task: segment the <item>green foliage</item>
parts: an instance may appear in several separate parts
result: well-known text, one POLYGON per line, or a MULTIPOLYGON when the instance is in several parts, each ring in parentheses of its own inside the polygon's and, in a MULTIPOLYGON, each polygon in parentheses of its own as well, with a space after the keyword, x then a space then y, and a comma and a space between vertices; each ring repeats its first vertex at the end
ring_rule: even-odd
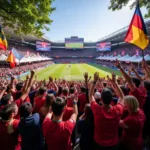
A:
POLYGON ((52 8, 52 1, 54 0, 0 0, 0 19, 3 26, 8 26, 8 27, 13 29, 15 33, 20 34, 32 34, 37 36, 40 37, 43 35, 42 30, 44 29, 48 31, 49 31, 48 24, 49 26, 52 22, 51 18, 50 20, 50 15, 55 9, 56 8, 52 8))
MULTIPOLYGON (((131 0, 110 0, 110 4, 109 9, 113 10, 113 11, 122 9, 122 8, 128 4, 131 0)), ((130 6, 131 9, 136 6, 137 2, 138 1, 139 1, 140 7, 145 7, 147 11, 146 15, 145 13, 145 18, 149 18, 150 16, 150 0, 137 0, 133 1, 133 2, 130 6)))

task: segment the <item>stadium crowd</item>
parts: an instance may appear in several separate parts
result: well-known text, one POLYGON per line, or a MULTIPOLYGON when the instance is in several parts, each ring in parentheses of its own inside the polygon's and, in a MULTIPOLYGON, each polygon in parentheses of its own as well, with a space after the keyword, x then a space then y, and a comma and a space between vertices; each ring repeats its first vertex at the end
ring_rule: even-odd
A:
POLYGON ((131 71, 135 73, 135 77, 132 77, 125 72, 119 61, 116 61, 116 66, 122 73, 123 77, 117 77, 112 72, 112 76, 107 76, 107 80, 99 77, 97 71, 93 76, 93 78, 89 77, 87 72, 84 75, 84 81, 70 81, 55 79, 49 76, 49 81, 38 81, 36 78, 36 72, 31 69, 31 77, 27 76, 25 81, 16 80, 12 75, 10 82, 9 80, 0 78, 0 150, 70 150, 76 147, 76 139, 80 137, 79 145, 81 150, 141 150, 146 147, 147 149, 149 148, 150 134, 150 74, 150 68, 143 59, 142 67, 145 74, 142 78, 131 64, 131 71))
POLYGON ((32 69, 36 70, 39 69, 43 67, 47 67, 45 66, 50 65, 54 62, 48 61, 45 61, 36 63, 31 63, 21 64, 19 65, 14 68, 11 68, 7 65, 3 66, 5 65, 0 65, 0 71, 1 69, 0 76, 0 77, 4 77, 6 78, 10 76, 15 76, 20 75, 27 72, 27 71, 34 70, 32 69))

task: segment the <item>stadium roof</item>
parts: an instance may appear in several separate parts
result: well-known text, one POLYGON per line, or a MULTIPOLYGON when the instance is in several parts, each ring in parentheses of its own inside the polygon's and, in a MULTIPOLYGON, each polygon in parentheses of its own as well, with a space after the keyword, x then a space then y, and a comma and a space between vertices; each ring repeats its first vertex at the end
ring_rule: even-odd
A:
MULTIPOLYGON (((102 38, 97 41, 98 42, 111 42, 116 43, 123 42, 126 35, 126 33, 128 29, 129 26, 127 26, 117 31, 110 34, 109 35, 102 38)), ((145 22, 148 34, 150 37, 150 19, 146 20, 145 21, 145 22)))
POLYGON ((47 42, 51 42, 48 37, 44 36, 41 38, 39 38, 33 35, 18 35, 14 33, 13 29, 6 27, 3 28, 3 29, 6 36, 9 40, 15 40, 19 42, 20 41, 21 42, 25 42, 34 43, 38 40, 46 41, 47 42))

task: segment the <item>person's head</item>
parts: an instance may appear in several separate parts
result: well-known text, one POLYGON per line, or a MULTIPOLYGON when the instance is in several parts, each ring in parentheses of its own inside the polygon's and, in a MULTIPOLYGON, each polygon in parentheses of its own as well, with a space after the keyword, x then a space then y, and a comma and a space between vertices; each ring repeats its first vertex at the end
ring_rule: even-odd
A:
POLYGON ((5 106, 2 110, 0 114, 0 117, 3 118, 1 119, 6 121, 12 119, 16 116, 18 112, 18 108, 16 104, 14 103, 10 104, 9 104, 5 106))
POLYGON ((32 113, 33 110, 32 107, 31 103, 27 102, 26 102, 24 103, 20 106, 20 107, 19 111, 20 115, 21 118, 25 118, 29 117, 32 113))
POLYGON ((55 98, 53 94, 47 94, 46 99, 45 106, 47 107, 51 106, 55 98))
POLYGON ((128 110, 129 113, 136 112, 137 111, 139 107, 139 103, 137 99, 133 96, 125 96, 124 99, 124 106, 126 110, 128 110))
POLYGON ((144 86, 147 92, 150 92, 150 81, 145 81, 144 84, 144 86))
POLYGON ((92 129, 94 126, 94 118, 93 113, 91 107, 91 105, 90 104, 86 104, 84 110, 85 116, 85 120, 86 122, 91 124, 92 125, 93 123, 93 127, 91 126, 90 128, 92 129))
POLYGON ((97 103, 98 102, 101 100, 101 94, 99 92, 95 92, 94 97, 97 103))
POLYGON ((82 86, 81 88, 81 92, 84 93, 86 92, 86 88, 82 86))
POLYGON ((11 94, 6 94, 8 95, 4 95, 1 100, 1 105, 6 106, 7 104, 11 104, 13 102, 13 98, 11 94))
POLYGON ((63 90, 62 86, 59 86, 58 91, 58 95, 59 97, 62 93, 62 89, 63 90))
POLYGON ((22 96, 22 92, 20 91, 16 93, 16 99, 18 99, 22 96))
POLYGON ((19 83, 17 83, 16 86, 17 91, 21 91, 21 90, 23 87, 23 83, 21 82, 19 83))
POLYGON ((53 101, 52 105, 52 109, 54 116, 61 116, 63 112, 66 105, 66 103, 64 99, 60 97, 58 97, 53 101))
POLYGON ((120 86, 120 87, 122 91, 125 96, 129 94, 129 89, 123 85, 120 86))
POLYGON ((74 87, 71 87, 69 90, 70 94, 73 94, 75 90, 74 87))
POLYGON ((134 83, 137 88, 140 86, 141 82, 138 78, 132 78, 133 83, 134 83))
POLYGON ((69 92, 68 88, 66 87, 62 89, 64 90, 62 92, 64 96, 67 96, 69 92))
POLYGON ((106 88, 104 88, 101 94, 101 96, 102 100, 105 105, 109 105, 111 102, 113 97, 112 92, 110 89, 106 88))
POLYGON ((91 112, 92 111, 91 106, 90 104, 86 104, 84 110, 85 116, 88 116, 91 112))
POLYGON ((41 87, 38 92, 39 95, 41 96, 45 94, 47 89, 46 87, 41 87))

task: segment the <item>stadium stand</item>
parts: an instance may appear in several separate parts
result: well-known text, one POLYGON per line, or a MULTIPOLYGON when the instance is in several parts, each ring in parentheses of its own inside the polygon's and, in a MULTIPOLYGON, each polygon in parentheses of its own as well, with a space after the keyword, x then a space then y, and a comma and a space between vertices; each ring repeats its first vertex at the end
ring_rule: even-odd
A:
MULTIPOLYGON (((140 50, 134 46, 122 42, 127 28, 124 28, 98 41, 99 42, 112 41, 112 50, 109 52, 101 52, 96 50, 96 43, 84 43, 84 49, 65 49, 65 43, 54 43, 44 38, 44 40, 51 43, 51 51, 47 52, 36 52, 35 41, 40 40, 32 36, 23 36, 26 42, 20 41, 18 36, 14 36, 15 39, 10 38, 8 41, 9 46, 8 51, 0 51, 0 60, 2 60, 0 64, 0 150, 7 150, 80 150, 150 150, 150 69, 148 62, 141 59, 142 54, 140 50), (120 71, 122 76, 118 77, 113 73, 105 78, 99 77, 99 73, 95 72, 91 78, 87 72, 83 76, 83 81, 56 79, 51 77, 47 80, 38 80, 35 71, 39 70, 55 63, 69 63, 69 67, 71 67, 70 63, 96 63, 120 71), (24 61, 11 70, 5 61, 12 48, 15 48, 24 55, 24 61), (20 76, 25 73, 25 79, 21 81, 20 76), (134 62, 136 57, 140 58, 138 62, 134 62), (128 73, 127 65, 131 67, 128 73), (129 64, 132 60, 135 64, 129 64)), ((146 60, 150 54, 150 46, 145 52, 146 60)), ((149 35, 150 33, 149 27, 150 21, 146 21, 149 35)), ((52 70, 47 70, 48 73, 52 70)))

